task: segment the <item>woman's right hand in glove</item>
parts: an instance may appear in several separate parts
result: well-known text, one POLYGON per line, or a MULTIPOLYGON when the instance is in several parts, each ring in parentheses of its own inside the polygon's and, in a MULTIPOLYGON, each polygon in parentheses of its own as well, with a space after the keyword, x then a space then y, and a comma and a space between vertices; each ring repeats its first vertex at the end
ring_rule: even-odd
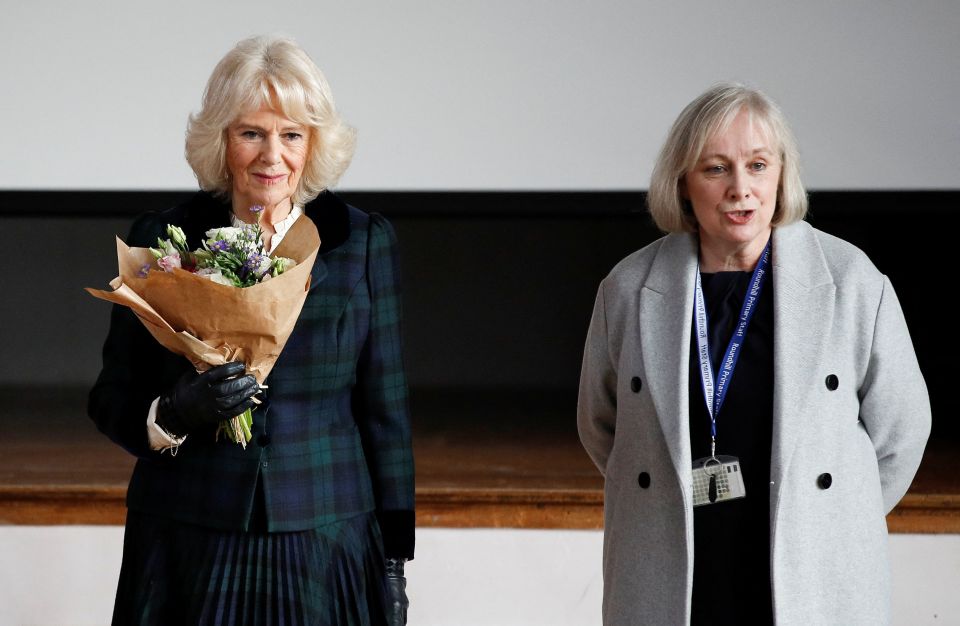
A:
POLYGON ((252 398, 261 390, 253 375, 244 374, 245 368, 243 362, 231 362, 210 369, 202 373, 191 371, 184 374, 169 392, 161 396, 157 408, 156 422, 166 431, 176 436, 183 436, 202 428, 212 426, 241 414, 256 403, 252 398))

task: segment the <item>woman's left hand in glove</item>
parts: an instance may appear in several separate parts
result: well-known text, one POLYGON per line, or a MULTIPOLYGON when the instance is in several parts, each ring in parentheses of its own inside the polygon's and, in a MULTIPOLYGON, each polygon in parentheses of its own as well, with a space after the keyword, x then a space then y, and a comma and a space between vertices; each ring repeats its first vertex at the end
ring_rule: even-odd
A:
POLYGON ((386 565, 387 623, 391 626, 405 626, 407 622, 407 610, 410 604, 405 591, 406 581, 404 574, 404 560, 387 558, 386 565))

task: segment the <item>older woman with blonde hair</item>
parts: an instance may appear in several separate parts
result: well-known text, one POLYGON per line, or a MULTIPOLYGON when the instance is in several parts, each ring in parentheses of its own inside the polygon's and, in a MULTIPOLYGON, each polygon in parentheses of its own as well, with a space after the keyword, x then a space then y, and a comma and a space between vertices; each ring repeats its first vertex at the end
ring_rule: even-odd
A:
POLYGON ((208 82, 200 112, 189 119, 185 152, 202 190, 178 207, 138 217, 127 240, 133 246, 153 246, 168 224, 181 226, 192 250, 211 228, 259 220, 266 249, 274 252, 315 224, 322 244, 311 274, 310 290, 296 325, 262 390, 238 361, 197 374, 187 360, 163 349, 126 308, 115 307, 103 354, 103 368, 90 395, 89 413, 99 429, 138 458, 127 494, 128 511, 122 564, 113 619, 116 624, 404 624, 407 618, 403 563, 414 556, 414 480, 407 393, 401 355, 399 278, 395 235, 385 218, 354 209, 330 192, 351 160, 356 133, 339 116, 323 74, 297 44, 285 38, 263 37, 243 40, 219 62, 208 82), (253 414, 252 441, 244 448, 213 438, 218 423, 254 405, 254 395, 260 400, 253 414))
POLYGON ((885 516, 905 493, 919 464, 930 427, 930 409, 926 389, 893 287, 861 251, 802 222, 808 204, 800 178, 797 146, 779 108, 764 93, 736 84, 719 84, 688 104, 672 127, 652 177, 647 204, 656 223, 667 235, 621 261, 601 283, 585 347, 577 421, 583 445, 605 478, 604 623, 629 625, 742 624, 885 624, 890 620, 885 516))

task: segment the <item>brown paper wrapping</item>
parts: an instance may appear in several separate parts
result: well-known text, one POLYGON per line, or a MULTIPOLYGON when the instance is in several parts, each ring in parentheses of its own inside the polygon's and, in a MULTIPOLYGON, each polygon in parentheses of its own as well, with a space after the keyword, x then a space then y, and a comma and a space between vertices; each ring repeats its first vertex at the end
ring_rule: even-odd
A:
POLYGON ((300 216, 272 256, 290 257, 297 262, 295 267, 263 283, 244 288, 223 285, 181 269, 172 272, 150 271, 148 278, 141 278, 138 273, 145 264, 157 267, 149 248, 129 248, 118 236, 117 249, 119 275, 110 282, 113 291, 85 288, 95 297, 130 308, 159 343, 172 352, 183 355, 200 371, 232 361, 241 361, 261 385, 272 369, 295 325, 309 290, 312 268, 319 250, 320 240, 316 227, 308 217, 300 216))

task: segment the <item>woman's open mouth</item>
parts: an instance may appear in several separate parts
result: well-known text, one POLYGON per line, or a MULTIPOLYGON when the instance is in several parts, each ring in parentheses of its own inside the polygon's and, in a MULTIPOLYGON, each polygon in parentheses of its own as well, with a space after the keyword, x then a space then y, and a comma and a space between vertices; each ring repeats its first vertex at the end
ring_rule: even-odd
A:
POLYGON ((727 219, 735 224, 745 224, 750 221, 754 213, 754 210, 743 210, 741 211, 732 211, 724 213, 727 219))

